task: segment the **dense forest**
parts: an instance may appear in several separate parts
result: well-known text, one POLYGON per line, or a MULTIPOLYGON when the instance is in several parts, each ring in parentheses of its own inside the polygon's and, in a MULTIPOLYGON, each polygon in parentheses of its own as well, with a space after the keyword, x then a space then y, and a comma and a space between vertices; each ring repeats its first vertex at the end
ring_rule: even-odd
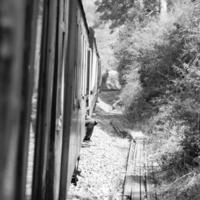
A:
POLYGON ((200 162, 200 1, 195 0, 110 0, 96 0, 95 3, 99 19, 95 26, 100 27, 109 25, 110 34, 117 33, 117 38, 112 44, 112 48, 114 53, 115 67, 119 73, 120 82, 123 88, 120 95, 121 103, 125 106, 124 114, 133 126, 133 128, 143 130, 149 138, 149 147, 154 159, 158 164, 163 173, 159 174, 158 180, 160 187, 160 199, 165 200, 169 200, 178 199, 183 200, 187 199, 196 200, 200 199, 200 193, 198 189, 200 186, 200 172, 199 168, 200 162), (166 189, 161 190, 164 184, 166 189), (174 186, 175 181, 178 186, 174 186))

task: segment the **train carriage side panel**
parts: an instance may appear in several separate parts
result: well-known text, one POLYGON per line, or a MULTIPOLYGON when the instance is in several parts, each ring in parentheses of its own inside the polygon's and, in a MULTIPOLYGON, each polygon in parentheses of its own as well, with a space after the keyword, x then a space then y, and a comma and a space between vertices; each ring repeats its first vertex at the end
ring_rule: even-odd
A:
MULTIPOLYGON (((1 0, 2 6, 0 9, 3 19, 12 13, 11 21, 6 21, 10 27, 4 27, 5 23, 1 19, 0 24, 1 35, 0 42, 0 49, 3 49, 5 42, 13 45, 13 53, 8 55, 6 59, 0 53, 0 62, 4 68, 1 69, 0 80, 0 94, 1 98, 0 113, 5 113, 5 116, 1 115, 0 129, 7 137, 1 135, 1 151, 7 153, 7 155, 1 154, 1 158, 0 166, 2 173, 0 173, 0 181, 1 185, 7 185, 11 187, 2 187, 0 191, 0 199, 16 200, 23 195, 25 189, 24 187, 26 174, 28 151, 28 145, 31 146, 28 140, 30 135, 34 134, 34 143, 33 147, 35 155, 29 157, 34 167, 33 177, 31 177, 32 191, 32 196, 26 196, 27 199, 38 200, 48 199, 49 200, 66 200, 66 191, 70 184, 71 178, 78 158, 82 140, 85 134, 86 99, 88 87, 93 88, 96 94, 97 86, 97 70, 90 67, 93 66, 97 67, 98 60, 95 51, 90 49, 89 30, 82 4, 80 0, 40 0, 34 1, 32 0, 27 3, 23 0, 1 0), (32 13, 32 4, 39 5, 43 8, 41 15, 35 12, 34 20, 30 24, 31 18, 28 18, 26 26, 26 46, 23 40, 25 19, 25 15, 29 16, 29 8, 32 13), (22 66, 22 60, 24 55, 28 55, 24 61, 26 65, 22 66), (24 103, 24 110, 19 110, 19 107, 24 103), (7 65, 11 66, 8 72, 6 68, 7 65), (14 112, 18 114, 12 116, 9 114, 14 112), (19 117, 23 114, 20 125, 19 117), (24 48, 26 52, 18 50, 24 48), (14 7, 14 13, 10 12, 14 7), (9 42, 7 39, 8 35, 10 38, 9 42), (88 84, 88 73, 90 81, 88 84), (23 77, 23 88, 21 80, 23 77), (88 65, 91 71, 88 72, 88 65), (21 96, 20 91, 25 96, 21 96), (14 98, 17 102, 12 102, 14 98), (11 125, 6 123, 11 121, 11 125), (5 80, 11 80, 9 83, 5 80), (22 77, 22 70, 24 73, 22 77)), ((32 174, 32 168, 29 173, 32 174)))
MULTIPOLYGON (((0 15, 1 15, 0 24, 0 73, 0 133, 1 131, 0 138, 0 186, 1 184, 0 193, 0 199, 8 200, 12 200, 16 199, 15 197, 17 189, 22 189, 16 184, 17 162, 18 142, 20 135, 20 114, 21 98, 20 91, 22 88, 21 82, 22 78, 22 74, 23 52, 18 50, 24 48, 24 40, 23 42, 24 29, 25 19, 24 21, 25 11, 25 2, 22 0, 15 1, 13 0, 1 0, 0 15), (6 46, 7 52, 4 51, 6 46)), ((21 184, 21 180, 19 180, 19 184, 21 184)))
POLYGON ((83 67, 85 62, 84 57, 84 50, 86 45, 84 41, 84 37, 86 38, 85 34, 87 33, 85 26, 86 22, 82 23, 83 17, 83 13, 82 6, 81 2, 77 0, 72 0, 74 1, 70 1, 69 16, 69 23, 68 30, 69 28, 66 62, 66 70, 65 75, 67 78, 65 84, 66 85, 65 92, 65 100, 64 117, 65 121, 64 126, 64 140, 62 160, 62 172, 60 194, 60 200, 65 197, 66 191, 70 184, 72 175, 76 167, 77 159, 79 155, 81 144, 83 118, 84 110, 85 110, 83 101, 82 96, 84 88, 83 86, 85 78, 84 69, 83 67), (66 173, 64 171, 66 168, 66 173))
MULTIPOLYGON (((25 97, 23 107, 24 110, 23 115, 24 120, 20 123, 28 127, 24 131, 27 135, 27 140, 25 136, 20 138, 22 148, 23 147, 22 143, 28 140, 28 145, 20 150, 28 157, 24 160, 26 169, 27 170, 26 175, 26 180, 25 195, 26 199, 30 199, 32 194, 33 172, 33 166, 35 142, 36 119, 38 96, 38 89, 40 69, 41 40, 42 36, 43 6, 44 0, 38 0, 33 2, 34 4, 27 6, 27 15, 30 15, 32 9, 32 18, 26 16, 26 28, 27 32, 31 32, 31 37, 25 39, 26 43, 26 47, 28 46, 31 50, 26 49, 24 68, 27 70, 24 70, 23 75, 25 77, 23 85, 23 96, 25 97), (33 26, 31 29, 29 28, 32 21, 33 26)), ((20 166, 21 170, 23 167, 20 166)), ((20 173, 18 171, 19 175, 20 177, 20 173)), ((17 158, 20 159, 22 158, 17 158)))
POLYGON ((65 72, 64 74, 65 78, 64 99, 64 122, 63 127, 64 131, 63 138, 62 154, 61 167, 61 171, 62 177, 61 175, 60 185, 59 200, 63 200, 66 196, 66 191, 70 184, 71 179, 74 169, 77 157, 76 140, 77 136, 76 132, 77 132, 76 128, 77 120, 77 104, 76 100, 77 92, 77 67, 76 69, 77 62, 77 28, 77 0, 72 0, 74 1, 70 1, 69 10, 69 18, 68 31, 69 29, 68 36, 68 40, 66 56, 65 72))
POLYGON ((86 89, 86 107, 87 115, 90 115, 90 96, 91 80, 91 70, 93 54, 92 55, 91 41, 90 44, 90 48, 88 49, 87 56, 87 71, 86 86, 87 84, 86 89))
POLYGON ((62 174, 61 166, 62 162, 62 155, 63 145, 67 145, 64 143, 63 136, 65 134, 67 134, 63 128, 65 122, 64 115, 64 91, 66 86, 64 81, 69 77, 65 77, 65 71, 67 71, 65 64, 66 64, 66 51, 68 36, 69 3, 71 3, 67 0, 61 0, 63 1, 58 1, 57 12, 56 34, 56 38, 55 49, 56 49, 55 56, 55 62, 53 92, 53 98, 51 114, 51 129, 49 145, 48 156, 48 163, 46 183, 46 194, 45 198, 49 200, 59 200, 60 187, 62 174))
POLYGON ((54 73, 55 65, 55 57, 57 49, 55 47, 56 42, 56 38, 57 10, 58 1, 48 0, 44 0, 44 12, 43 16, 44 18, 42 34, 42 42, 40 64, 40 78, 39 83, 38 102, 37 123, 36 130, 35 151, 35 155, 33 187, 32 200, 38 200, 45 199, 46 191, 46 187, 47 187, 46 183, 48 164, 49 147, 49 143, 51 128, 51 119, 52 115, 51 114, 53 94, 54 73))
POLYGON ((94 30, 90 28, 90 43, 92 55, 91 61, 90 72, 90 79, 89 86, 90 90, 89 95, 89 115, 91 116, 95 107, 97 100, 99 89, 99 78, 100 74, 98 73, 101 73, 99 69, 100 69, 99 60, 100 60, 97 48, 95 36, 94 38, 94 30))
MULTIPOLYGON (((81 67, 81 88, 80 95, 81 107, 80 109, 81 113, 80 126, 80 130, 79 132, 81 133, 80 138, 80 143, 81 143, 85 135, 85 123, 86 109, 87 87, 87 68, 88 60, 87 54, 89 47, 89 38, 88 29, 86 25, 85 24, 85 20, 83 16, 83 11, 80 13, 82 14, 80 18, 80 24, 82 32, 82 45, 81 64, 80 69, 81 67)), ((80 10, 81 12, 81 9, 80 10)))
MULTIPOLYGON (((0 49, 3 47, 7 47, 7 53, 0 55, 1 70, 0 77, 0 94, 1 100, 0 104, 1 118, 0 123, 1 137, 5 136, 0 140, 5 144, 1 145, 1 160, 0 165, 1 169, 0 184, 1 182, 0 199, 8 200, 19 199, 28 199, 26 195, 26 187, 27 165, 28 151, 32 110, 32 95, 36 78, 37 65, 35 61, 37 56, 37 41, 36 37, 38 28, 36 27, 37 21, 39 1, 29 1, 29 2, 18 0, 8 0, 4 1, 1 1, 1 6, 0 11, 1 15, 0 26, 0 49), (6 153, 6 158, 4 157, 3 153, 6 153), (6 167, 6 171, 5 171, 4 166, 6 167)), ((5 51, 0 51, 1 53, 5 53, 5 51)))
POLYGON ((63 145, 63 153, 62 166, 63 170, 67 167, 67 180, 63 180, 65 176, 61 177, 60 199, 64 198, 64 181, 68 180, 67 181, 67 188, 69 187, 72 175, 76 167, 77 159, 79 155, 82 140, 85 134, 85 126, 86 104, 86 95, 87 65, 88 61, 87 54, 89 47, 89 31, 82 4, 80 0, 75 0, 70 2, 69 17, 69 31, 67 55, 66 61, 68 66, 66 66, 68 73, 66 71, 66 75, 69 79, 66 83, 67 86, 65 92, 65 106, 68 108, 65 108, 65 119, 67 120, 64 125, 64 129, 69 134, 66 136, 64 136, 66 141, 68 140, 68 148, 63 145), (70 100, 66 98, 72 96, 70 100), (65 153, 65 149, 67 152, 67 158, 65 153))
POLYGON ((91 85, 90 96, 90 100, 91 98, 90 103, 91 101, 90 108, 90 115, 92 115, 96 101, 97 89, 97 76, 98 72, 97 57, 95 49, 93 47, 93 54, 92 69, 91 85))

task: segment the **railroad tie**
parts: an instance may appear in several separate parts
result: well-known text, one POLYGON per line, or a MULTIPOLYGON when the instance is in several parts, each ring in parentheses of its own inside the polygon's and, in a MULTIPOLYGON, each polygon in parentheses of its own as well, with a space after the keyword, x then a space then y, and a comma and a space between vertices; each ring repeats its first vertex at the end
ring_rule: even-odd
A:
POLYGON ((146 146, 146 142, 145 138, 135 138, 135 139, 131 141, 129 153, 127 161, 127 168, 125 180, 124 185, 123 200, 129 200, 127 199, 136 200, 147 200, 147 194, 148 190, 147 185, 147 161, 146 146))

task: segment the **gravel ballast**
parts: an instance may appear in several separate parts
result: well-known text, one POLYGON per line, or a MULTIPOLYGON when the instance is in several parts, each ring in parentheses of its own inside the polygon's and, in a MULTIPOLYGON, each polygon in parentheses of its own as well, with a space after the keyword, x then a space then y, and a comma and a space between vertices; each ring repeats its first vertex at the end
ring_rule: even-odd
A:
MULTIPOLYGON (((77 186, 71 185, 68 194, 68 200, 75 200, 79 199, 84 200, 121 200, 123 189, 124 179, 126 168, 127 157, 129 146, 129 142, 127 138, 121 138, 107 130, 113 129, 111 128, 108 121, 105 124, 106 128, 102 127, 102 123, 105 119, 102 112, 100 117, 99 115, 97 121, 100 122, 95 128, 90 142, 84 142, 81 149, 80 155, 80 159, 79 168, 81 171, 81 176, 78 176, 79 182, 78 180, 77 186)), ((98 115, 98 110, 96 114, 98 115)))

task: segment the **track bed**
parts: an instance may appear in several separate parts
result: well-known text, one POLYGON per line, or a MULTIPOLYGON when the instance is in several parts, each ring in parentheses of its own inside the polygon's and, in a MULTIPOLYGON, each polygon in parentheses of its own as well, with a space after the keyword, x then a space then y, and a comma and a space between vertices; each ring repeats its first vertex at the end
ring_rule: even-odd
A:
POLYGON ((141 137, 137 137, 131 141, 130 146, 129 153, 127 161, 127 168, 125 180, 124 185, 123 200, 157 200, 157 196, 156 187, 153 176, 154 167, 152 163, 148 163, 147 154, 147 149, 146 138, 142 136, 141 137), (153 188, 154 191, 150 191, 149 188, 153 188))

